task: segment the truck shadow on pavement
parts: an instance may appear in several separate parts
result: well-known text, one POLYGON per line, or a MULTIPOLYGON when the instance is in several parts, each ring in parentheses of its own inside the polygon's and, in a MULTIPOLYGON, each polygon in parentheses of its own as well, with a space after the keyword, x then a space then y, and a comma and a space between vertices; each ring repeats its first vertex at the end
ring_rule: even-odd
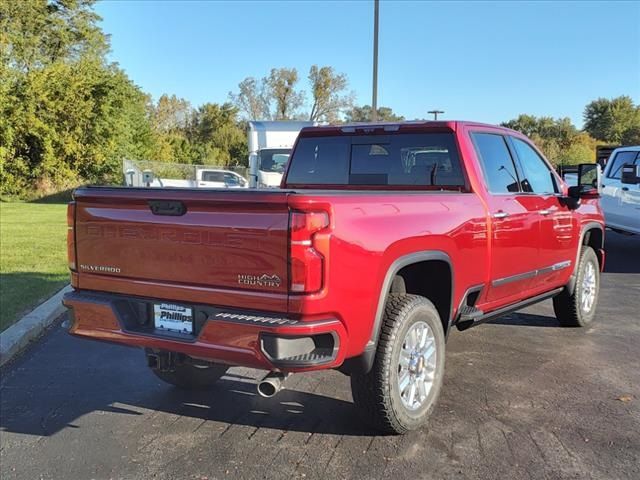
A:
POLYGON ((607 230, 605 234, 605 251, 606 255, 605 266, 605 273, 630 273, 635 274, 640 273, 640 235, 626 235, 607 230))
POLYGON ((517 314, 513 313, 488 322, 486 324, 536 327, 561 328, 561 326, 555 317, 551 316, 546 316, 519 312, 517 314))
MULTIPOLYGON (((318 380, 309 382, 306 376, 290 378, 291 390, 285 389, 273 398, 267 399, 260 397, 255 390, 255 378, 231 372, 209 389, 201 391, 184 391, 165 384, 149 371, 140 352, 116 346, 79 341, 58 328, 36 350, 46 346, 50 356, 52 349, 69 358, 84 359, 84 364, 60 366, 61 362, 37 363, 39 351, 35 351, 27 365, 15 364, 7 375, 3 374, 0 399, 0 431, 40 436, 49 436, 68 428, 92 428, 82 423, 88 414, 112 415, 114 426, 139 422, 143 424, 160 412, 160 418, 173 419, 177 416, 192 419, 198 424, 210 422, 210 428, 223 431, 233 425, 288 431, 358 436, 377 434, 359 421, 352 402, 297 389, 297 382, 305 389, 312 390, 318 387, 318 380)), ((336 380, 348 383, 348 379, 335 371, 336 380)), ((247 369, 250 374, 259 372, 247 369)))

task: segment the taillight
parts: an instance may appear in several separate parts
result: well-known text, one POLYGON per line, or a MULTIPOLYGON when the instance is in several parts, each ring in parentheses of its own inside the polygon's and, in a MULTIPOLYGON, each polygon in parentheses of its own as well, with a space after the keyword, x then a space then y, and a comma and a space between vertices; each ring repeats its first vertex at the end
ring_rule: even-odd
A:
POLYGON ((75 237, 74 231, 75 209, 76 205, 75 202, 69 202, 67 209, 67 243, 68 265, 70 270, 75 271, 76 269, 76 260, 75 237))
POLYGON ((290 267, 289 290, 294 293, 311 293, 319 291, 323 284, 323 271, 324 257, 318 249, 314 238, 317 233, 329 226, 329 216, 327 212, 320 212, 316 211, 310 212, 293 211, 290 215, 290 267))

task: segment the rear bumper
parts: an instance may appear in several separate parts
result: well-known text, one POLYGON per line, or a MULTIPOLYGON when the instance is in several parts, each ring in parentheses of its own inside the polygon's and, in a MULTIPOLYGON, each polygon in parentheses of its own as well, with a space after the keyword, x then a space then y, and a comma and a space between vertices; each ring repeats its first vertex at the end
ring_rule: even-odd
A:
POLYGON ((343 363, 346 344, 346 330, 339 320, 331 318, 310 321, 290 318, 270 313, 225 308, 208 305, 187 305, 194 309, 194 335, 155 330, 153 323, 152 313, 154 303, 167 301, 98 292, 77 290, 64 295, 63 304, 71 310, 72 324, 68 332, 76 336, 131 346, 178 352, 197 358, 232 365, 289 372, 335 368, 343 363))

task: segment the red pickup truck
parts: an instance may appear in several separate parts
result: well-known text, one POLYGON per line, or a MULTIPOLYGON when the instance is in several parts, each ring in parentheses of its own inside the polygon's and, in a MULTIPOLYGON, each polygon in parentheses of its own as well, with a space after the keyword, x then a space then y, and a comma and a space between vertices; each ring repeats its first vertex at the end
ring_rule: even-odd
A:
POLYGON ((350 376, 354 402, 358 410, 373 427, 398 434, 424 425, 437 400, 443 379, 446 338, 454 326, 461 330, 551 297, 558 321, 565 326, 588 326, 594 318, 604 254, 604 225, 592 166, 581 166, 579 185, 569 188, 527 137, 511 130, 472 122, 436 121, 304 128, 300 134, 279 190, 198 190, 110 187, 88 187, 77 190, 68 210, 68 252, 73 290, 63 301, 73 314, 70 332, 76 336, 145 348, 150 368, 163 380, 184 388, 209 387, 233 364, 270 371, 257 388, 263 396, 274 396, 290 373, 335 368, 350 376))

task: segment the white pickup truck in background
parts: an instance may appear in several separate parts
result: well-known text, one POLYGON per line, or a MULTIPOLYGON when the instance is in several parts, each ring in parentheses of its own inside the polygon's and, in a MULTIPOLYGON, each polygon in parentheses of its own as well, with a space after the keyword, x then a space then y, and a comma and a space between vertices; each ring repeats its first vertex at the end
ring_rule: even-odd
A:
POLYGON ((155 177, 152 172, 143 171, 143 181, 148 187, 181 188, 248 188, 248 181, 238 173, 229 170, 206 168, 198 168, 196 171, 196 180, 161 178, 155 177))
POLYGON ((604 211, 606 226, 614 230, 626 233, 640 234, 640 146, 629 146, 619 148, 613 151, 607 163, 602 176, 602 183, 601 206, 604 211))

